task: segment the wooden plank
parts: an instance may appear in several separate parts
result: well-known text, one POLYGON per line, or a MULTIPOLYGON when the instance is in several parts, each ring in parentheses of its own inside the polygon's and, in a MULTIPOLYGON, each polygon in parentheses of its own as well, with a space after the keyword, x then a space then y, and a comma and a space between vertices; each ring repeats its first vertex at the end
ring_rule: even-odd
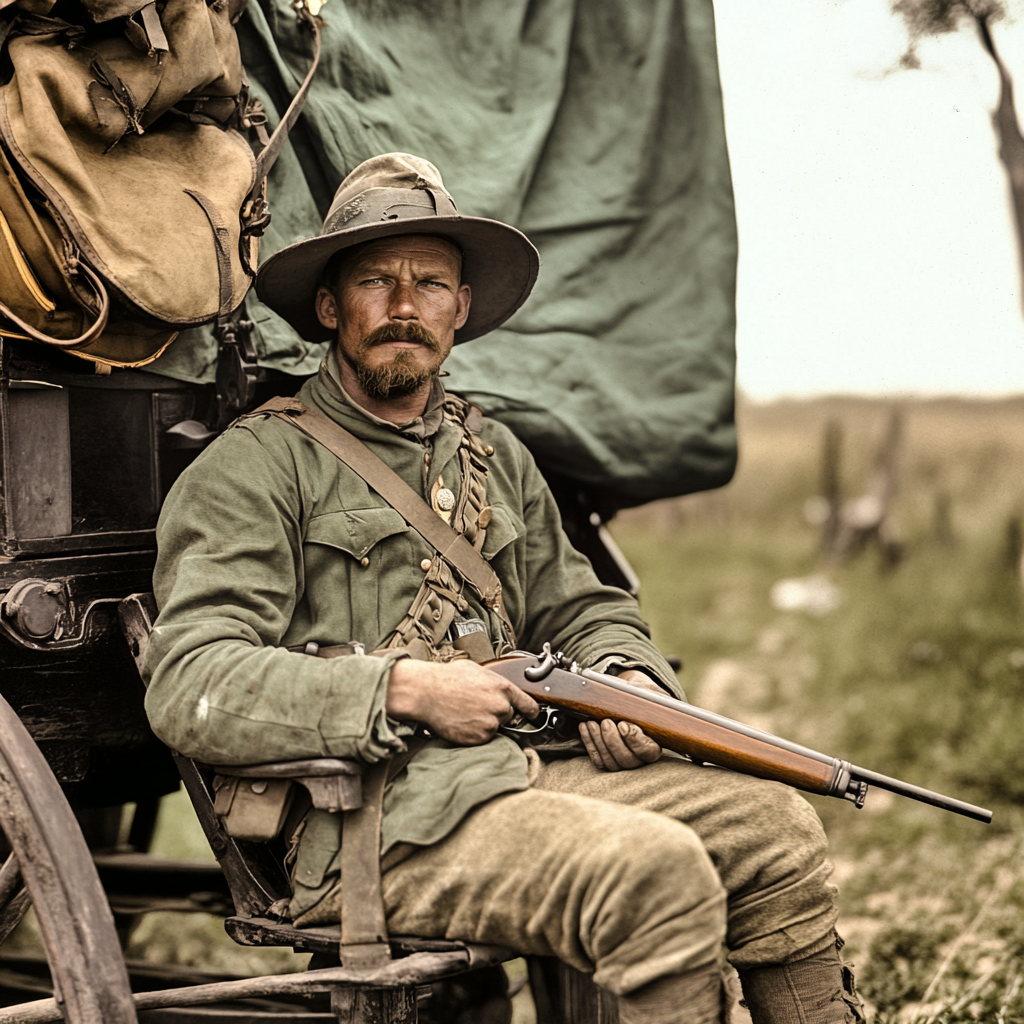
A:
POLYGON ((138 530, 108 531, 66 535, 50 538, 25 539, 10 547, 9 553, 16 557, 31 556, 60 555, 73 551, 89 552, 104 548, 152 548, 155 543, 155 530, 147 528, 138 530))
POLYGON ((9 589, 14 583, 26 578, 37 578, 68 581, 77 591, 91 596, 106 596, 107 592, 121 594, 150 589, 152 572, 155 564, 155 550, 140 551, 81 554, 70 557, 51 557, 32 559, 18 559, 0 558, 0 588, 9 589))
POLYGON ((71 456, 67 391, 55 389, 8 391, 6 397, 8 403, 5 445, 5 487, 9 530, 15 538, 50 538, 70 534, 72 527, 71 456))
POLYGON ((332 992, 331 1007, 339 1024, 416 1024, 418 1017, 416 991, 414 986, 392 989, 342 989, 332 992))
MULTIPOLYGON (((135 1007, 140 1011, 157 1008, 194 1006, 230 1000, 333 991, 342 987, 354 986, 365 989, 400 988, 424 985, 471 970, 472 965, 465 951, 445 953, 417 953, 389 963, 386 967, 370 969, 329 968, 301 973, 273 976, 139 993, 134 996, 135 1007)), ((54 1024, 63 1018, 55 1000, 45 999, 0 1009, 0 1024, 54 1024)), ((495 946, 491 962, 499 963, 507 951, 495 946)), ((476 953, 481 959, 483 947, 477 946, 476 953)))

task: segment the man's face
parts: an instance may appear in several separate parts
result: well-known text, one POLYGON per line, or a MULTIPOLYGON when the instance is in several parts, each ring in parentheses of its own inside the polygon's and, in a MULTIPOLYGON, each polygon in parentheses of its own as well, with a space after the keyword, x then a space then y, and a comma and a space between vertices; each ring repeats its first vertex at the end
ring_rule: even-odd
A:
POLYGON ((414 393, 434 376, 453 347, 455 331, 467 321, 470 303, 470 287, 461 283, 461 255, 451 243, 433 236, 407 235, 370 241, 346 254, 338 270, 334 290, 321 286, 317 296, 317 312, 322 325, 337 331, 340 354, 355 370, 361 389, 370 397, 380 400, 414 393))

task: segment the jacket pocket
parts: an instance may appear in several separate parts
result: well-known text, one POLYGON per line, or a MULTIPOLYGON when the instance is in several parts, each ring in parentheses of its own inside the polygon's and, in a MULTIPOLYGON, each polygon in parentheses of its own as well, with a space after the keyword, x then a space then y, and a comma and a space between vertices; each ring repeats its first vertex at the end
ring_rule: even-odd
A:
POLYGON ((385 538, 409 531, 406 521, 395 510, 385 507, 370 507, 336 511, 316 516, 308 522, 304 541, 308 544, 318 544, 338 549, 347 553, 358 560, 366 556, 375 545, 385 538))
POLYGON ((524 537, 526 532, 525 524, 512 511, 502 504, 496 502, 492 507, 492 516, 491 521, 487 528, 486 536, 482 549, 482 553, 488 560, 492 559, 520 537, 524 537))
POLYGON ((326 877, 336 875, 338 871, 338 856, 341 843, 342 815, 312 809, 306 820, 299 844, 293 874, 293 881, 309 889, 318 889, 323 885, 326 877))

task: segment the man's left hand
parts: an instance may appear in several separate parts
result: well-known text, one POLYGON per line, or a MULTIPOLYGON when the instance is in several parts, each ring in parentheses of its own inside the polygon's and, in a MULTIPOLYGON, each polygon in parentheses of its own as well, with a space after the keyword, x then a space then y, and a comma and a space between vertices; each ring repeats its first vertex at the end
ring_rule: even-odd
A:
MULTIPOLYGON (((594 766, 600 770, 615 771, 634 768, 658 760, 662 753, 660 745, 637 726, 631 723, 606 719, 599 721, 590 721, 579 724, 580 737, 594 766)), ((664 692, 660 686, 640 670, 631 669, 620 673, 619 677, 623 682, 660 693, 664 692)))

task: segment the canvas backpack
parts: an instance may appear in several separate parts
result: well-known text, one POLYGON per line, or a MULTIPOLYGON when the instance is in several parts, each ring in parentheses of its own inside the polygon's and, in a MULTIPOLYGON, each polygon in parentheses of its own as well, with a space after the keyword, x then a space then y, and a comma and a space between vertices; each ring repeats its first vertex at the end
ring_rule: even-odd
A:
POLYGON ((261 108, 250 100, 234 28, 246 0, 156 0, 142 6, 135 0, 17 0, 0 11, 0 303, 0 335, 40 341, 105 366, 143 366, 162 352, 182 328, 226 318, 241 304, 255 273, 259 238, 269 219, 265 195, 265 176, 302 104, 319 55, 319 24, 303 1, 297 13, 315 36, 315 57, 305 82, 272 138, 267 138, 261 108), (268 145, 257 159, 243 132, 256 127, 268 145))

